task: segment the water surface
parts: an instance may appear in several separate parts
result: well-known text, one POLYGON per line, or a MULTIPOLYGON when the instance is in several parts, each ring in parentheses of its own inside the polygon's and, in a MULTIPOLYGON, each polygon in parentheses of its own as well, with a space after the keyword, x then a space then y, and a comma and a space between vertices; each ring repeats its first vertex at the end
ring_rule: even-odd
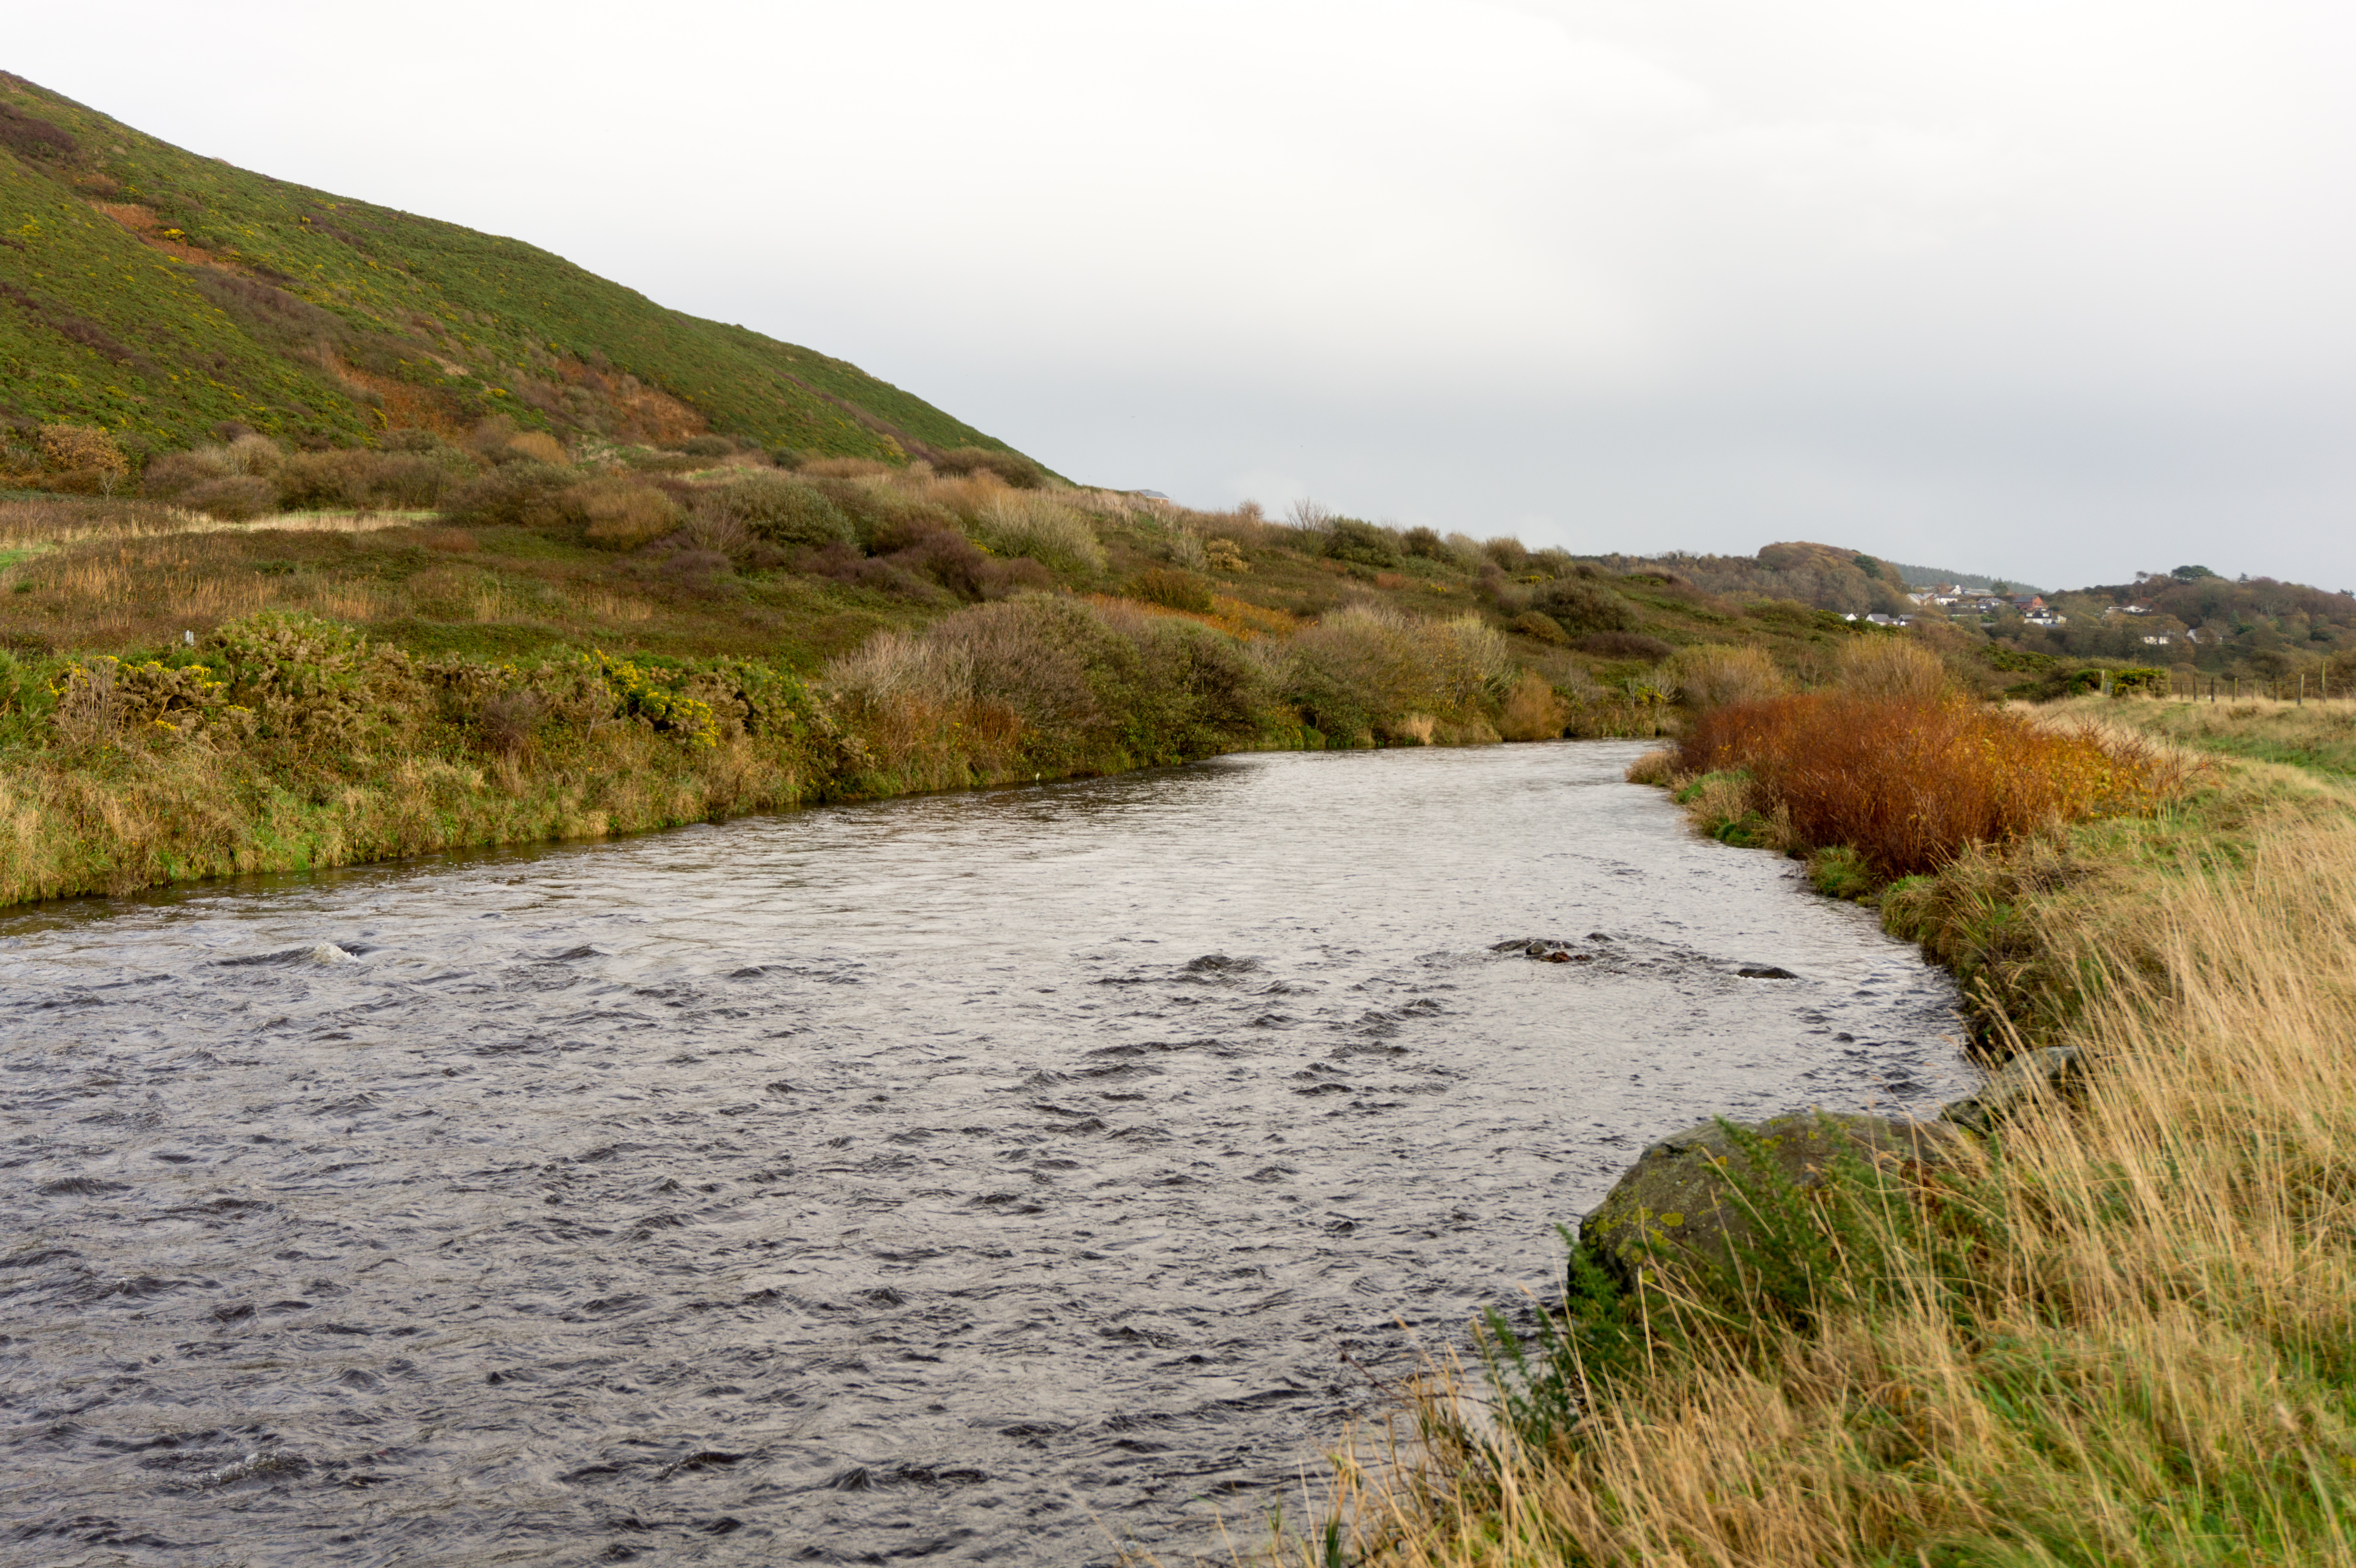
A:
POLYGON ((1604 743, 1250 758, 1098 782, 805 812, 632 839, 49 905, 0 921, 0 1561, 50 1563, 1094 1563, 1131 1541, 1171 1561, 1218 1547, 1221 1512, 1246 1536, 1415 1345, 1450 1345, 1479 1306, 1550 1288, 1561 1261, 1552 1226, 1589 1208, 1647 1140, 1711 1112, 1925 1105, 1965 1087, 1951 987, 1858 911, 1804 895, 1789 863, 1694 838, 1660 795, 1619 782, 1634 745, 1604 743), (1566 962, 1492 948, 1551 938, 1566 962))

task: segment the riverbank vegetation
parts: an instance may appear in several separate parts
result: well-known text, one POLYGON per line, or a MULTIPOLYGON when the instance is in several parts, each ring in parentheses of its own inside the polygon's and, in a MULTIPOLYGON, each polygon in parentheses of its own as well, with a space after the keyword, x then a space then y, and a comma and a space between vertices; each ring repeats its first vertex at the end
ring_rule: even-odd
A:
MULTIPOLYGON (((232 871, 314 867, 469 845, 604 835, 819 800, 1098 773, 1252 747, 1466 743, 1659 732, 1674 700, 1832 669, 1846 645, 1888 636, 1787 603, 1724 603, 1657 575, 1613 576, 1559 551, 1385 527, 1303 507, 1280 522, 1249 507, 1216 513, 1062 484, 1021 459, 979 448, 904 464, 749 449, 713 436, 663 448, 554 437, 493 418, 455 440, 412 431, 377 450, 302 453, 252 432, 147 462, 132 496, 39 495, 0 504, 0 901, 139 887, 232 871)), ((85 458, 103 432, 53 445, 85 458)))
POLYGON ((1777 1239, 1730 1298, 1670 1269, 1630 1293, 1575 1253, 1570 1299, 1526 1333, 1494 1325, 1488 1392, 1443 1380, 1415 1404, 1414 1442, 1386 1465, 1345 1463, 1333 1538, 1288 1545, 1290 1556, 1422 1564, 2343 1564, 2356 1558, 2356 1083, 2341 1048, 2356 1027, 2356 802, 2330 749, 2356 710, 2248 705, 2193 717, 2190 704, 2084 699, 2029 715, 1889 690, 1888 669, 1800 705, 1779 694, 1697 718, 1676 750, 1648 758, 1643 775, 1678 790, 1699 827, 1814 858, 1819 886, 1879 903, 1886 924, 1956 969, 1994 1055, 2038 1043, 2079 1052, 2075 1084, 1928 1166, 1845 1172, 1823 1205, 1768 1189, 1747 1192, 1777 1239), (1916 800, 1945 839, 1885 832, 1890 776, 1810 752, 1836 720, 1858 720, 1911 765, 1916 800), (2293 736, 2309 766, 2246 759, 2293 736), (2038 805, 2025 816, 1961 809, 1988 800, 2038 805), (1954 749, 1919 751, 1907 725, 1954 749))

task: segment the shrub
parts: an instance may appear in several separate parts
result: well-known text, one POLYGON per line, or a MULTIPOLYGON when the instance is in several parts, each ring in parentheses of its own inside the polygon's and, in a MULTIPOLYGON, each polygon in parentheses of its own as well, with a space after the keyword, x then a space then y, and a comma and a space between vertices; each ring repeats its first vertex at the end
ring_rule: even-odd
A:
MULTIPOLYGON (((958 515, 924 496, 874 478, 808 477, 807 468, 788 482, 803 484, 834 506, 848 520, 857 544, 872 552, 887 553, 904 547, 924 533, 958 530, 958 515)), ((1004 493, 993 479, 987 484, 991 495, 1004 493)))
POLYGON ((93 427, 59 423, 40 426, 37 444, 46 466, 60 471, 102 473, 120 477, 128 474, 129 463, 114 437, 104 430, 93 427))
POLYGON ((1728 705, 1757 702, 1784 692, 1787 684, 1783 676, 1762 651, 1752 647, 1705 645, 1678 650, 1669 662, 1668 677, 1683 705, 1700 714, 1728 705))
POLYGON ((755 471, 697 496, 693 504, 699 512, 734 518, 754 536, 781 545, 815 549, 834 543, 851 544, 859 539, 851 518, 823 492, 798 479, 776 472, 755 471))
POLYGON ((230 472, 264 477, 274 475, 284 461, 284 454, 275 443, 260 433, 248 431, 230 440, 223 450, 223 460, 230 472))
POLYGON ((1076 575, 1094 576, 1105 571, 1106 557, 1088 517, 1039 491, 999 491, 981 508, 976 523, 983 543, 1001 556, 1029 556, 1054 570, 1076 575))
POLYGON ((1242 575, 1249 572, 1250 567, 1235 540, 1224 538, 1212 538, 1203 544, 1205 562, 1211 570, 1232 575, 1242 575))
POLYGON ((434 505, 454 477, 449 467, 429 456, 355 449, 295 453, 286 458, 274 475, 280 506, 298 509, 381 507, 423 510, 434 505))
POLYGON ((1632 631, 1640 622, 1635 607, 1615 592, 1575 576, 1553 580, 1538 589, 1532 596, 1532 607, 1545 613, 1572 635, 1632 631))
POLYGON ((557 502, 566 517, 584 526, 587 540, 601 547, 619 550, 633 549, 679 529, 683 513, 670 496, 654 487, 624 478, 598 478, 564 489, 557 502))
POLYGON ((1333 702, 1334 691, 1309 692, 1309 699, 1362 711, 1377 733, 1424 738, 1411 720, 1442 718, 1459 723, 1475 719, 1487 703, 1502 696, 1513 671, 1502 635, 1472 614, 1448 621, 1423 621, 1382 605, 1355 604, 1328 614, 1294 638, 1301 663, 1348 695, 1347 703, 1333 702))
POLYGON ((248 715, 255 737, 321 744, 348 743, 369 736, 398 733, 420 713, 424 688, 403 653, 376 646, 348 629, 304 614, 263 612, 218 628, 200 646, 207 666, 221 681, 223 701, 248 715))
POLYGON ((220 448, 201 448, 198 450, 165 453, 150 462, 142 475, 142 492, 151 497, 164 499, 177 498, 201 483, 227 475, 230 471, 220 448))
POLYGON ((1529 611, 1517 616, 1510 623, 1509 629, 1558 645, 1568 645, 1571 640, 1561 625, 1551 617, 1540 612, 1529 611))
POLYGON ((546 432, 528 431, 509 437, 493 454, 495 461, 501 464, 526 462, 555 465, 566 464, 568 456, 562 443, 546 432))
POLYGON ((1194 572, 1158 567, 1142 571, 1128 584, 1126 592, 1132 598, 1182 611, 1208 613, 1214 604, 1210 584, 1194 572))
POLYGON ((1749 775, 1759 809, 1787 813, 1791 833, 1802 846, 1851 848, 1884 880, 1936 870, 1972 844, 2005 844, 2054 822, 2150 810, 2174 784, 2158 756, 2139 742, 2036 726, 2019 715, 1951 699, 1877 698, 1835 689, 1715 707, 1697 716, 1679 746, 1680 767, 1697 775, 1739 769, 1749 775))
POLYGON ((1331 518, 1326 528, 1323 553, 1326 558, 1378 568, 1397 566, 1399 559, 1396 538, 1389 529, 1358 519, 1340 517, 1331 518))
POLYGON ((1480 547, 1483 554, 1503 571, 1515 575, 1526 573, 1529 569, 1529 553, 1519 539, 1509 536, 1502 536, 1489 539, 1480 547))
POLYGON ((689 455, 700 457, 723 457, 734 454, 737 450, 735 443, 724 437, 708 433, 692 437, 680 444, 679 450, 689 455))
POLYGON ((510 462, 460 487, 442 503, 443 516, 454 522, 476 527, 497 526, 548 527, 565 517, 560 496, 581 480, 577 470, 528 460, 510 462))
POLYGON ((269 515, 276 510, 277 496, 276 486, 266 479, 246 475, 230 475, 200 482, 181 492, 178 504, 222 521, 243 521, 269 515))
POLYGON ((1837 658, 1837 680, 1840 688, 1862 697, 1920 702, 1934 701, 1948 694, 1952 687, 1942 661, 1922 645, 1897 637, 1878 635, 1858 639, 1843 646, 1837 658))
POLYGON ((1505 698, 1497 727, 1500 734, 1508 741, 1531 741, 1557 739, 1562 735, 1570 716, 1570 709, 1549 683, 1534 672, 1525 671, 1505 698))
POLYGON ((942 452, 932 462, 937 472, 953 475, 963 475, 983 471, 993 475, 1012 488, 1038 489, 1046 484, 1045 471, 1039 464, 1020 453, 968 446, 942 452))
POLYGON ((520 754, 528 746, 537 727, 548 711, 548 701, 538 693, 527 688, 497 693, 484 700, 477 713, 477 727, 485 747, 498 756, 511 757, 520 754))
POLYGON ((1400 538, 1400 546, 1406 555, 1435 560, 1447 560, 1451 552, 1440 535, 1429 527, 1418 526, 1406 530, 1400 538))

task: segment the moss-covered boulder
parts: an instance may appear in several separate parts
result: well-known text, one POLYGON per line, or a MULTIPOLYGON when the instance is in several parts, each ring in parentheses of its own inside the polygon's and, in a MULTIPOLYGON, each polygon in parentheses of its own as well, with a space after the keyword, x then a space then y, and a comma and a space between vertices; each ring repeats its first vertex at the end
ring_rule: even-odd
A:
POLYGON ((1580 1226, 1580 1243, 1625 1286, 1669 1270, 1705 1296, 1731 1301, 1744 1296, 1741 1280, 1774 1267, 1778 1259, 1762 1255, 1792 1244, 1796 1227, 1814 1232, 1813 1217, 1840 1171, 1903 1178, 1946 1160, 1960 1135, 1951 1126, 1814 1111, 1787 1114, 1751 1125, 1712 1120, 1651 1145, 1580 1226))

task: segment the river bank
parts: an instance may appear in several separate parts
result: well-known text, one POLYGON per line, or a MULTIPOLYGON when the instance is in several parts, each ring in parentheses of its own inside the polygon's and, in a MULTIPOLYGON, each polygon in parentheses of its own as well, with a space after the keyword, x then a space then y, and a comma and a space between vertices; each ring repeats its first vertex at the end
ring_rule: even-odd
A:
POLYGON ((599 837, 822 802, 1108 774, 1246 750, 1323 749, 1332 728, 1339 743, 1478 743, 1559 733, 1566 709, 1543 681, 1515 667, 1501 636, 1472 616, 1429 622, 1364 605, 1342 611, 1280 647, 1257 647, 1188 617, 1124 602, 1027 593, 960 611, 912 632, 882 632, 809 678, 776 661, 594 653, 502 660, 452 655, 421 657, 315 616, 263 612, 145 662, 86 656, 0 665, 0 904, 91 891, 117 892, 222 874, 324 868, 466 847, 599 837))
MULTIPOLYGON (((1818 883, 1878 903, 1884 923, 1958 975, 1996 1051, 2048 1043, 2079 1051, 2084 1077, 2069 1104, 2031 1112, 1965 1146, 1954 1163, 1865 1205, 1815 1210, 1800 1291, 1764 1292, 1733 1314, 1675 1286, 1631 1297, 1591 1277, 1527 1367, 1500 1369, 1500 1426, 1466 1425, 1444 1400, 1419 1406, 1427 1461, 1389 1473, 1345 1466, 1341 1490, 1368 1560, 1416 1563, 2346 1563, 2356 1475, 2356 1083, 2340 1045, 2356 1031, 2356 797, 2336 772, 2236 756, 2286 721, 2269 708, 2237 734, 2226 715, 2202 715, 2209 753, 2155 809, 2053 826, 1903 879, 1875 878, 1849 846, 1773 844, 1815 857, 1818 883)), ((2162 703, 2088 700, 2038 715, 2048 731, 2099 723, 2109 735, 2179 731, 2189 720, 2162 703)), ((1697 827, 1764 842, 1779 826, 1729 787, 1681 788, 1697 827)), ((1287 1549, 1304 1563, 1325 1560, 1322 1540, 1287 1549)))

